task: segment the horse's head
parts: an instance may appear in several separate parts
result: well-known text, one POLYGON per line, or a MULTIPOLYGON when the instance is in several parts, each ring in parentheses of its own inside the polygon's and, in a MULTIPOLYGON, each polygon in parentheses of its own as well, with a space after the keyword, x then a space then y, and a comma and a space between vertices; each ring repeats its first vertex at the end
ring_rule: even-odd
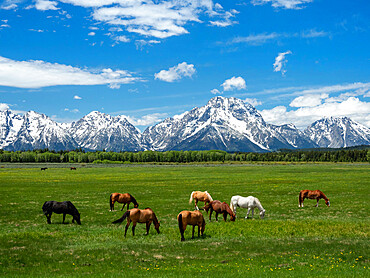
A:
POLYGON ((235 221, 236 217, 235 213, 232 213, 230 216, 230 220, 233 221, 235 221))
POLYGON ((204 209, 207 213, 207 215, 209 210, 211 206, 211 204, 209 203, 203 207, 203 211, 204 209))
POLYGON ((159 229, 160 225, 160 221, 156 222, 158 223, 154 223, 155 228, 158 234, 160 233, 159 229))
POLYGON ((73 216, 76 221, 80 226, 81 224, 80 217, 80 213, 77 212, 74 216, 73 216))
POLYGON ((138 208, 139 206, 139 204, 137 202, 135 205, 134 203, 134 208, 138 208))
POLYGON ((265 214, 265 210, 261 210, 260 213, 260 218, 263 219, 264 219, 265 214))
POLYGON ((325 202, 328 207, 330 207, 330 202, 328 198, 325 202))

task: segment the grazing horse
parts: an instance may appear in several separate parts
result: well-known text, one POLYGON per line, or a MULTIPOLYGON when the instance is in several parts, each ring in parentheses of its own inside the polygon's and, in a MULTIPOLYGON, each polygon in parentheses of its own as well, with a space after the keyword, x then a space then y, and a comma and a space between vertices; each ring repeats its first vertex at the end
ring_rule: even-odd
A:
POLYGON ((205 205, 213 200, 210 194, 206 191, 205 192, 199 191, 193 191, 191 194, 189 202, 190 205, 192 202, 194 198, 195 202, 195 206, 196 210, 200 210, 199 209, 197 205, 198 201, 201 201, 205 203, 205 205))
POLYGON ((230 219, 231 221, 235 221, 235 213, 231 210, 229 206, 226 202, 222 202, 218 200, 214 200, 205 206, 204 209, 206 210, 207 214, 210 209, 209 219, 211 222, 211 216, 213 211, 217 212, 216 213, 216 221, 218 221, 218 215, 219 213, 223 214, 224 221, 226 221, 228 213, 230 215, 230 219))
POLYGON ((191 225, 193 226, 192 233, 192 238, 194 238, 194 232, 195 226, 198 226, 198 236, 199 238, 201 233, 202 237, 205 229, 205 227, 206 223, 202 214, 199 210, 191 211, 189 211, 185 210, 180 212, 177 217, 180 232, 181 236, 181 241, 185 241, 184 235, 187 225, 191 225))
POLYGON ((110 195, 110 199, 109 201, 110 205, 110 209, 111 211, 114 210, 114 204, 115 202, 122 203, 124 204, 121 210, 121 212, 127 203, 127 210, 129 210, 129 205, 131 202, 134 203, 134 208, 138 208, 139 205, 136 200, 131 194, 127 193, 122 194, 120 193, 113 193, 110 195))
POLYGON ((135 228, 137 223, 146 223, 146 236, 147 234, 148 236, 151 223, 153 222, 156 230, 159 235, 160 231, 159 232, 160 223, 155 214, 151 208, 146 208, 143 210, 135 208, 132 209, 127 211, 126 211, 121 218, 111 223, 120 223, 124 221, 127 217, 127 224, 125 228, 125 238, 129 226, 132 221, 133 223, 132 232, 134 237, 135 233, 135 228))
POLYGON ((330 202, 329 200, 324 193, 319 190, 313 190, 315 191, 309 190, 301 190, 299 196, 299 207, 304 207, 303 202, 305 198, 312 199, 316 199, 317 201, 316 205, 314 206, 318 207, 318 204, 320 199, 324 199, 326 204, 329 208, 330 204, 330 202))
POLYGON ((47 218, 47 223, 51 225, 51 216, 53 212, 59 214, 63 214, 63 225, 64 223, 66 214, 72 215, 73 217, 72 224, 76 219, 76 222, 80 225, 81 225, 80 218, 80 214, 74 205, 69 201, 60 202, 52 201, 47 201, 43 204, 42 208, 43 212, 47 218))
POLYGON ((44 167, 40 169, 42 170, 40 171, 44 171, 48 169, 47 167, 44 167))
POLYGON ((77 170, 76 167, 70 167, 70 170, 77 170))
POLYGON ((258 198, 252 196, 244 197, 237 195, 236 196, 232 196, 230 203, 230 207, 232 211, 236 214, 236 209, 237 207, 246 208, 248 209, 247 214, 245 218, 248 219, 250 211, 251 209, 252 211, 252 219, 254 214, 254 210, 257 206, 260 212, 259 214, 261 219, 263 219, 265 215, 265 210, 262 206, 258 198))

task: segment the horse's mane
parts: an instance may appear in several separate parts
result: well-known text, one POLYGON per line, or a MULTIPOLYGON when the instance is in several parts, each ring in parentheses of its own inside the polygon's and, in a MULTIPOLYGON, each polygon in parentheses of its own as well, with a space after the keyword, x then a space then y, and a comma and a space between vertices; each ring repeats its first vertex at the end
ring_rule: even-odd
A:
POLYGON ((229 205, 225 202, 222 203, 225 205, 227 213, 229 213, 229 215, 233 215, 234 213, 231 209, 229 205))
POLYGON ((264 210, 263 205, 262 207, 261 203, 258 198, 254 197, 255 199, 256 204, 259 210, 264 210))
POLYGON ((206 191, 205 192, 208 197, 210 201, 213 201, 213 199, 210 194, 206 191))
POLYGON ((322 191, 318 190, 316 190, 320 192, 320 196, 325 200, 327 201, 328 199, 324 193, 322 191))
POLYGON ((135 198, 130 194, 129 194, 132 200, 132 201, 136 206, 138 204, 135 198))

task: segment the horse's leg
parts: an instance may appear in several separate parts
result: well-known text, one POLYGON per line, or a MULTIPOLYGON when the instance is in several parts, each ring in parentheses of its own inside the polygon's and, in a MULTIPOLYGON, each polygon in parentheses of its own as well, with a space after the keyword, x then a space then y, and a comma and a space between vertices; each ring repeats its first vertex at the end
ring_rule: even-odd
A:
POLYGON ((121 210, 122 211, 126 204, 125 202, 121 210))
POLYGON ((224 212, 223 215, 224 220, 226 223, 227 217, 227 212, 224 212))
POLYGON ((198 237, 200 237, 200 231, 201 225, 198 225, 198 237))
POLYGON ((249 215, 251 209, 248 207, 247 214, 245 218, 248 219, 249 215))
POLYGON ((46 214, 47 219, 47 223, 50 224, 51 224, 51 218, 52 212, 48 214, 46 214))
POLYGON ((316 207, 318 207, 319 203, 319 198, 317 198, 317 202, 316 207))
POLYGON ((150 234, 149 233, 150 225, 151 225, 151 221, 148 221, 146 224, 146 235, 150 234))
POLYGON ((65 219, 66 214, 64 212, 63 214, 63 222, 62 222, 64 225, 65 219))
POLYGON ((130 220, 128 218, 127 223, 125 228, 125 232, 124 236, 126 237, 127 231, 130 224, 130 220))
POLYGON ((197 207, 198 199, 195 199, 195 209, 198 210, 199 210, 199 209, 198 205, 197 207))
POLYGON ((217 222, 218 220, 218 212, 216 210, 216 216, 215 217, 217 222))
POLYGON ((211 216, 213 212, 213 210, 211 206, 210 211, 209 219, 211 222, 211 216))
POLYGON ((254 208, 252 208, 252 219, 254 216, 254 208))
POLYGON ((132 232, 134 237, 135 233, 135 228, 137 223, 133 223, 132 232))
POLYGON ((191 226, 193 227, 192 230, 192 238, 193 240, 194 236, 195 225, 191 226))
POLYGON ((129 210, 129 204, 131 203, 127 203, 127 210, 129 210))

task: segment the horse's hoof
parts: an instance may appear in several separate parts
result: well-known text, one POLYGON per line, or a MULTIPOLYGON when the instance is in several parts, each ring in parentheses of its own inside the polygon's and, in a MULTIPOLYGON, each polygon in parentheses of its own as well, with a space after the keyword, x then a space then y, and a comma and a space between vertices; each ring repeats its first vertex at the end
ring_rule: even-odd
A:
POLYGON ((181 242, 185 241, 185 238, 181 238, 181 242))

